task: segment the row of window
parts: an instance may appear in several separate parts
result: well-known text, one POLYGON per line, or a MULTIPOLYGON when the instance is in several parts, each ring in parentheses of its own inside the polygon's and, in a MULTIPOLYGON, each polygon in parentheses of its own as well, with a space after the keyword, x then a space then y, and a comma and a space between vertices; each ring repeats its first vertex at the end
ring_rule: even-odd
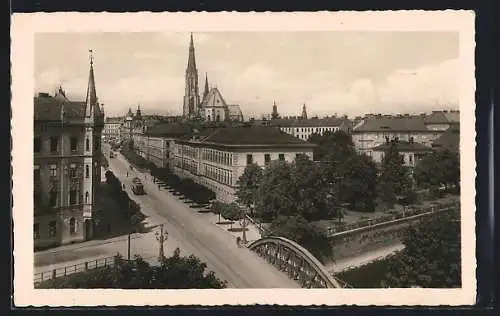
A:
POLYGON ((338 129, 338 127, 311 127, 303 128, 305 127, 300 128, 296 127, 285 127, 282 129, 286 132, 291 133, 295 132, 296 133, 300 132, 315 133, 321 133, 327 131, 337 131, 338 129))
MULTIPOLYGON (((49 136, 49 149, 51 153, 56 153, 59 151, 59 147, 60 137, 56 136, 49 136)), ((43 144, 41 136, 34 136, 34 152, 39 153, 42 151, 43 144)), ((75 152, 78 150, 78 137, 70 137, 70 151, 75 152)), ((99 150, 100 142, 99 137, 95 137, 94 144, 94 150, 97 151, 99 150)), ((88 151, 90 150, 90 142, 89 138, 86 138, 85 145, 85 150, 88 151)))
MULTIPOLYGON (((254 160, 253 159, 253 154, 247 154, 246 159, 246 164, 248 165, 253 164, 254 160)), ((267 164, 271 162, 271 155, 269 154, 264 154, 264 160, 265 164, 267 164)), ((285 154, 281 153, 279 154, 278 155, 278 160, 281 161, 285 161, 285 154)), ((297 156, 299 155, 301 154, 297 154, 297 156)))
MULTIPOLYGON (((69 205, 77 205, 82 203, 83 199, 83 195, 80 195, 78 190, 76 189, 70 189, 69 194, 69 205)), ((52 207, 57 207, 57 203, 60 193, 56 188, 52 188, 48 193, 49 197, 49 205, 52 207)), ((39 205, 41 202, 42 197, 42 193, 41 190, 35 190, 34 193, 34 201, 35 205, 39 205)), ((89 192, 85 192, 85 203, 87 204, 89 201, 89 192)))
POLYGON ((233 176, 231 171, 214 166, 208 164, 204 164, 203 166, 204 172, 203 172, 205 176, 223 184, 231 186, 233 182, 233 176))
MULTIPOLYGON (((51 221, 48 226, 48 237, 56 237, 57 235, 57 222, 55 221, 51 221)), ((69 229, 70 235, 75 235, 77 232, 77 226, 75 218, 71 218, 69 222, 69 229)), ((41 236, 40 235, 40 226, 37 222, 34 225, 34 238, 38 240, 41 236)))
MULTIPOLYGON (((48 166, 49 176, 52 177, 57 177, 58 175, 58 168, 57 164, 49 164, 48 166)), ((70 178, 74 178, 78 177, 77 167, 76 164, 70 164, 68 171, 69 176, 70 178)), ((40 165, 34 165, 34 181, 36 182, 41 180, 41 174, 40 165)), ((89 178, 90 176, 90 169, 89 165, 85 165, 85 178, 89 178)))
POLYGON ((226 165, 232 165, 233 155, 232 153, 224 152, 212 149, 202 149, 202 156, 203 160, 226 165))

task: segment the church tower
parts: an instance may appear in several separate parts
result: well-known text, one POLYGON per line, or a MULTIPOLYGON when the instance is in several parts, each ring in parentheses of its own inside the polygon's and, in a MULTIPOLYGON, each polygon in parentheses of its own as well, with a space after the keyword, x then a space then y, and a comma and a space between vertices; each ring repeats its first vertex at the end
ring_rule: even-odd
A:
POLYGON ((189 54, 187 67, 185 77, 185 92, 183 106, 183 116, 186 118, 193 118, 199 116, 199 106, 200 102, 198 86, 198 71, 196 67, 195 57, 195 53, 192 33, 191 33, 189 49, 189 54))
POLYGON ((273 101, 273 108, 271 116, 272 119, 278 119, 279 117, 279 116, 276 103, 277 102, 273 101))
MULTIPOLYGON (((102 130, 104 126, 104 119, 103 114, 99 106, 96 90, 95 83, 92 51, 90 51, 90 67, 86 99, 85 112, 85 129, 83 159, 83 185, 82 189, 83 197, 83 219, 86 223, 86 227, 91 223, 92 215, 94 209, 96 205, 96 189, 101 180, 101 140, 102 130)), ((90 238, 92 234, 90 227, 88 231, 87 238, 90 238)))
POLYGON ((303 119, 307 119, 307 115, 306 106, 305 102, 302 109, 302 113, 301 118, 303 119))

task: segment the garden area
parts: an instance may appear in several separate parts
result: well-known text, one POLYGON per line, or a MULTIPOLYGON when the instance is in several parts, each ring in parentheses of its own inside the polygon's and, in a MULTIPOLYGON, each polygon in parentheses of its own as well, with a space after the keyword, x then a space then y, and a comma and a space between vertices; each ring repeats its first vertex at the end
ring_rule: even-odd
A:
POLYGON ((131 232, 142 232, 143 228, 141 223, 145 219, 145 215, 141 211, 140 206, 134 201, 130 199, 127 193, 123 191, 121 181, 110 171, 106 171, 105 175, 106 179, 106 183, 101 183, 99 189, 98 202, 99 210, 96 214, 96 223, 95 238, 108 238, 125 234, 131 232))
POLYGON ((336 277, 355 288, 385 288, 389 287, 396 288, 418 287, 431 288, 455 288, 461 286, 461 275, 460 214, 459 207, 455 210, 426 219, 408 229, 403 240, 404 249, 394 254, 366 265, 337 273, 336 277))

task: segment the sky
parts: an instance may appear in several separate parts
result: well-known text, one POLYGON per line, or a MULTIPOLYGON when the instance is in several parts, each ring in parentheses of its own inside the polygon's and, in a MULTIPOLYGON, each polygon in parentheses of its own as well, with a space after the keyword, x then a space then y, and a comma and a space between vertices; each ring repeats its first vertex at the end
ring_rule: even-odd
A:
MULTIPOLYGON (((302 105, 306 104, 308 116, 343 115, 355 116, 370 113, 418 113, 444 109, 458 109, 458 83, 459 33, 449 32, 331 32, 231 32, 193 33, 200 91, 202 95, 207 73, 210 86, 218 87, 228 104, 239 104, 246 119, 253 117, 258 118, 272 111, 274 101, 281 116, 301 115, 302 105)), ((181 115, 190 33, 137 33, 38 33, 35 37, 35 92, 52 92, 61 84, 71 100, 84 100, 89 73, 89 49, 93 50, 96 88, 99 101, 104 105, 107 116, 124 116, 130 107, 134 111, 140 103, 143 114, 181 115)))

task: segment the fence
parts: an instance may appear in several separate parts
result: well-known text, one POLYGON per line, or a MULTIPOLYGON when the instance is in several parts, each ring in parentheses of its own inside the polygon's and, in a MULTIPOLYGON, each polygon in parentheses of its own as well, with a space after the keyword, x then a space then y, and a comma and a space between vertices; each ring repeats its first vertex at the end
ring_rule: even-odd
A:
POLYGON ((57 278, 66 276, 75 273, 77 273, 103 267, 113 266, 115 261, 115 256, 100 258, 95 260, 83 262, 77 264, 55 269, 48 271, 40 272, 34 274, 34 283, 37 284, 44 281, 57 278))
MULTIPOLYGON (((98 268, 108 267, 112 267, 115 262, 115 256, 110 256, 80 263, 73 265, 68 266, 47 271, 36 273, 34 275, 34 284, 36 285, 44 281, 61 277, 64 277, 75 273, 79 273, 98 268)), ((141 258, 145 261, 151 264, 157 264, 158 256, 152 256, 154 257, 141 258)))

